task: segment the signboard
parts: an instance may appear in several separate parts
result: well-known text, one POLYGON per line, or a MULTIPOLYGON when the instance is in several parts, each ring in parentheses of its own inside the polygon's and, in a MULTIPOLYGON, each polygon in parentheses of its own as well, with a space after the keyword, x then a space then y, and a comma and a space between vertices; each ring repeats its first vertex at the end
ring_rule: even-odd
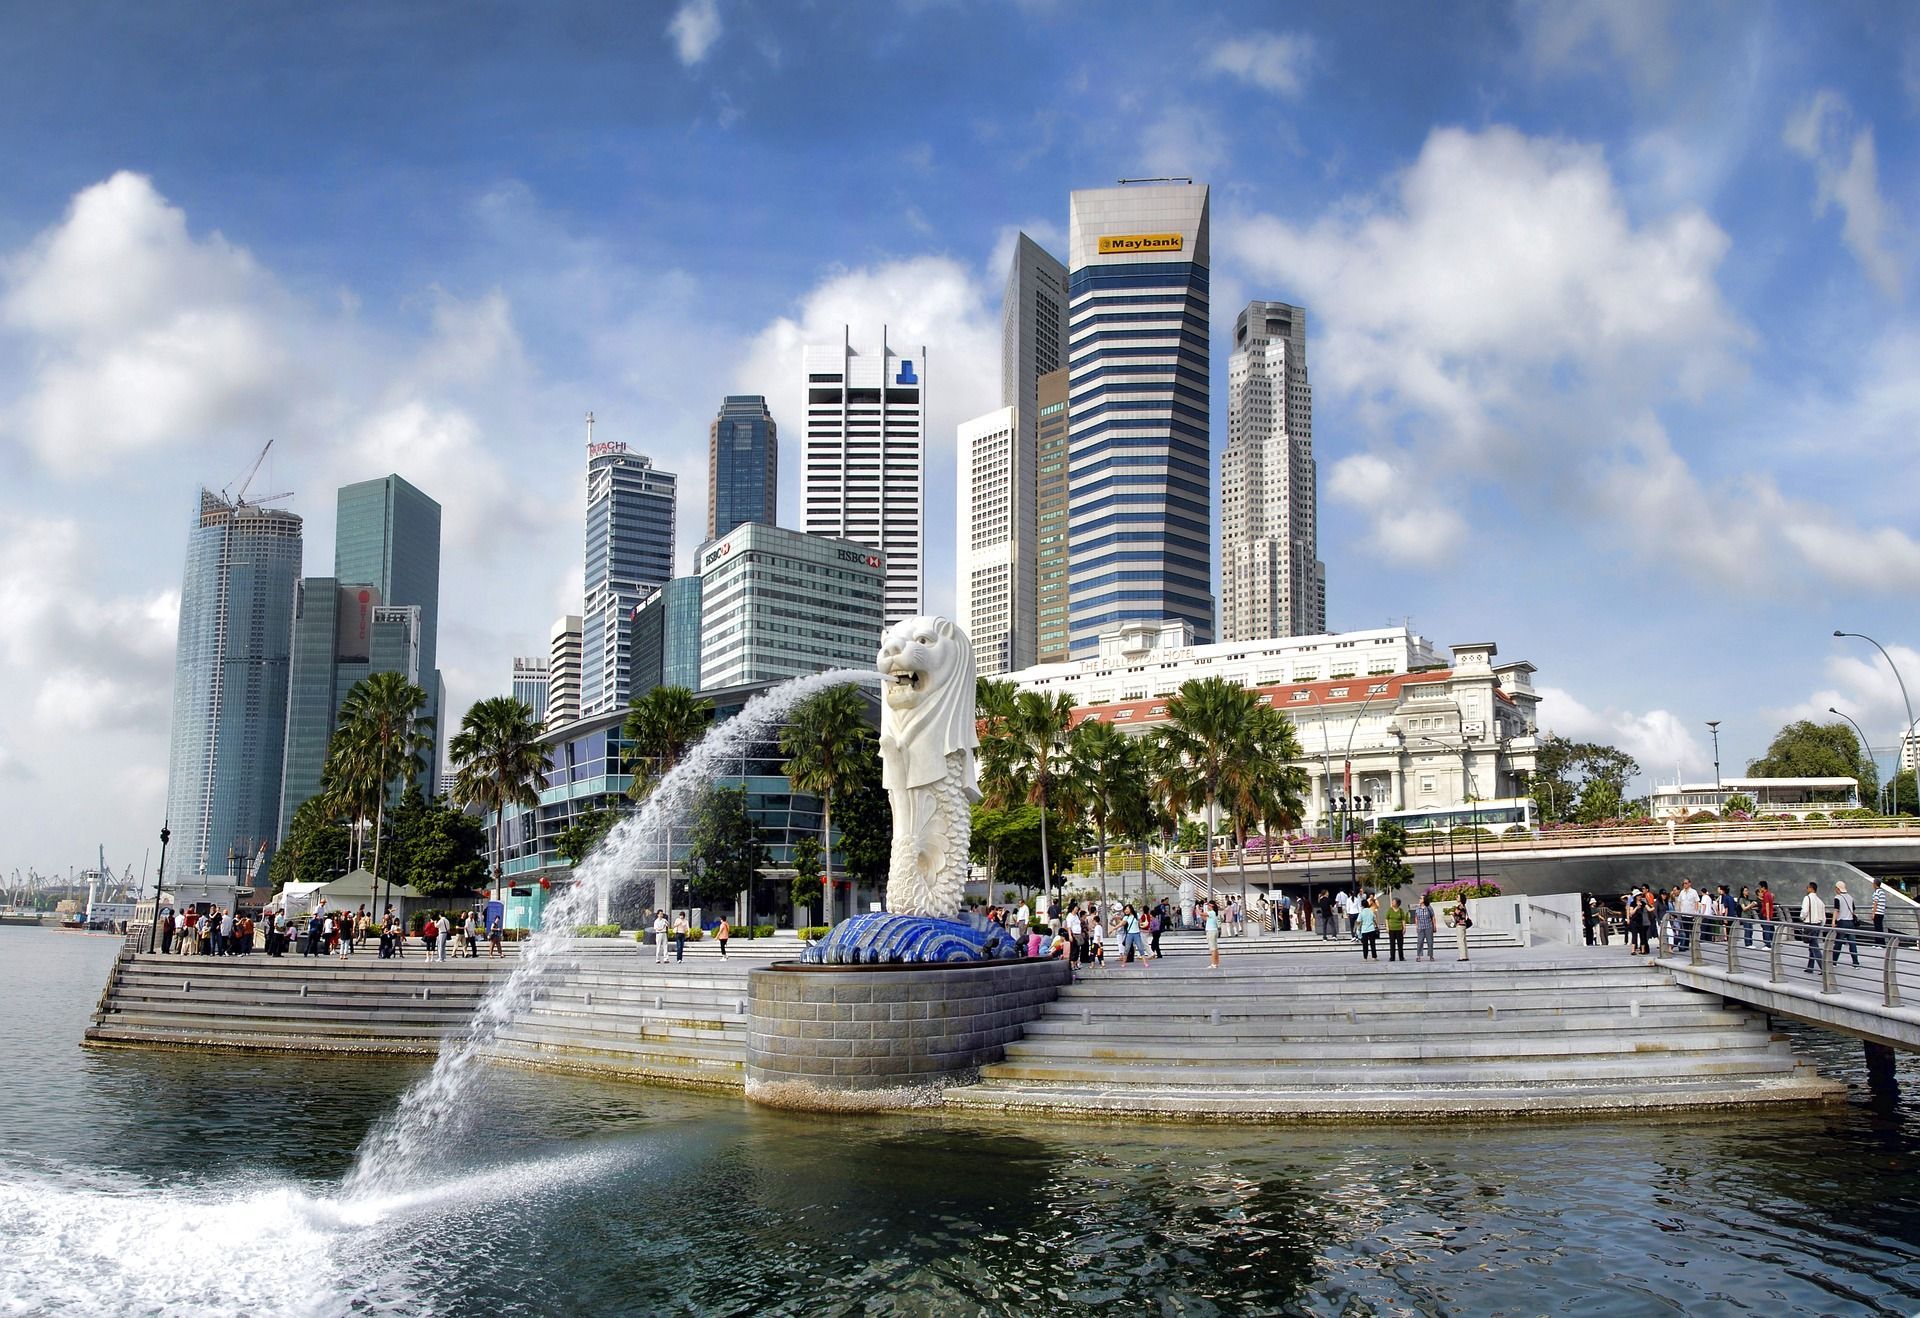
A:
POLYGON ((915 373, 913 359, 904 359, 900 359, 900 368, 897 374, 895 383, 901 385, 917 385, 919 381, 915 373))
POLYGON ((379 589, 369 586, 341 587, 338 596, 335 645, 336 660, 368 660, 371 652, 371 634, 374 611, 380 604, 379 589))
POLYGON ((1139 234, 1104 236, 1098 239, 1098 253, 1102 255, 1115 254, 1137 254, 1179 252, 1183 250, 1184 239, 1182 234, 1139 234))
POLYGON ((844 549, 837 550, 837 555, 840 561, 860 564, 877 569, 882 566, 882 560, 878 554, 863 554, 857 551, 844 549))
POLYGON ((609 442, 592 443, 588 445, 588 455, 590 459, 605 455, 624 454, 628 452, 628 445, 624 442, 609 442))
POLYGON ((702 560, 702 566, 710 566, 717 561, 731 553, 731 544, 729 540, 707 553, 702 560))

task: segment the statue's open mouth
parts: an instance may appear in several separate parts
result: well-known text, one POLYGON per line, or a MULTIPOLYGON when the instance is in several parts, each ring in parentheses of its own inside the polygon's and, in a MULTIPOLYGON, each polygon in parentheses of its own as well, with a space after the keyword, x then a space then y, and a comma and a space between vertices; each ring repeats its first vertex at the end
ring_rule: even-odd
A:
POLYGON ((920 674, 909 670, 896 670, 891 676, 890 680, 899 686, 917 687, 920 674))

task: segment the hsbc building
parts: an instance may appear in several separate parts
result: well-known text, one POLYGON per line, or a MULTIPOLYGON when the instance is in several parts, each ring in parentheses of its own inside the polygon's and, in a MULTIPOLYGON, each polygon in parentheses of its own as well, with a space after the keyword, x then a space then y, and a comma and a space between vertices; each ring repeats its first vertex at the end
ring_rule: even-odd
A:
POLYGON ((696 556, 701 584, 700 671, 703 690, 779 680, 842 667, 870 667, 887 617, 887 561, 885 555, 864 544, 750 522, 702 545, 696 556))

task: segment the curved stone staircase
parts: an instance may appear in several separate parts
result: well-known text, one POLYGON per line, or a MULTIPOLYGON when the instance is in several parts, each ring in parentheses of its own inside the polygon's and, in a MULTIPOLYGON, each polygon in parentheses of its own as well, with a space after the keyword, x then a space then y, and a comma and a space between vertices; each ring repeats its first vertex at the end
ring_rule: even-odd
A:
POLYGON ((1330 958, 1233 957, 1220 972, 1178 963, 1099 970, 1070 985, 976 1085, 947 1091, 946 1102, 970 1107, 1103 1114, 1139 1113, 1230 1119, 1530 1113, 1823 1099, 1841 1091, 1796 1057, 1759 1016, 1673 984, 1666 972, 1639 962, 1594 956, 1538 957, 1511 953, 1496 962, 1330 964, 1330 958))

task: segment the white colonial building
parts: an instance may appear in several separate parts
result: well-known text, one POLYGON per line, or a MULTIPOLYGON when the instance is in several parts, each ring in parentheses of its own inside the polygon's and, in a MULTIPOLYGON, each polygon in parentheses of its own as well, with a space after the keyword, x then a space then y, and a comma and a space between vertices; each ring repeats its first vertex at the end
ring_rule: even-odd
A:
POLYGON ((1071 694, 1078 708, 1076 722, 1093 717, 1141 733, 1165 719, 1166 702, 1188 679, 1218 677, 1258 692, 1261 701, 1286 711, 1304 754, 1297 764, 1310 775, 1306 825, 1319 830, 1333 812, 1332 798, 1348 795, 1372 798, 1371 816, 1400 811, 1453 809, 1525 796, 1537 749, 1533 664, 1523 661, 1497 664, 1494 643, 1457 644, 1449 655, 1406 627, 1195 646, 1184 623, 1133 624, 1102 635, 1096 659, 1032 667, 1009 675, 1020 689, 1071 694))

